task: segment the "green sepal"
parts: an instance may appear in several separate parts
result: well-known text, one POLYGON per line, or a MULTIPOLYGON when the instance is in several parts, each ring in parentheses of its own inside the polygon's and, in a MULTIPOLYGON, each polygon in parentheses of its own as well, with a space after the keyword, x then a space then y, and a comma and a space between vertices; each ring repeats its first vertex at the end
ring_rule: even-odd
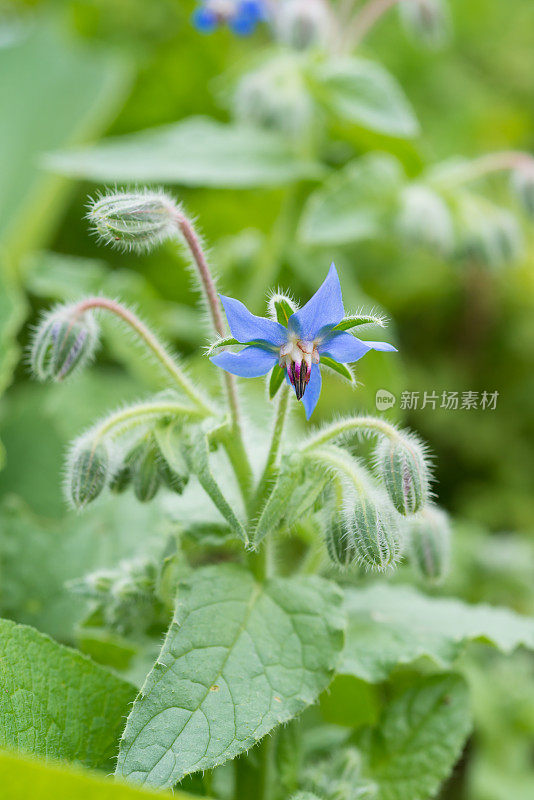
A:
POLYGON ((209 357, 213 355, 216 350, 221 347, 231 346, 241 344, 234 337, 229 336, 225 337, 222 337, 213 342, 206 351, 206 355, 209 357))
POLYGON ((384 317, 377 314, 355 314, 351 315, 345 316, 337 326, 332 330, 337 331, 346 331, 360 325, 371 324, 379 325, 380 327, 384 327, 384 317))
POLYGON ((338 362, 331 358, 327 356, 321 356, 320 360, 323 365, 331 369, 337 373, 350 382, 353 383, 355 379, 352 371, 346 364, 338 362))
POLYGON ((281 386, 284 380, 285 375, 284 370, 279 364, 276 364, 271 372, 269 384, 269 396, 271 400, 274 398, 281 386))
POLYGON ((289 318, 295 313, 296 309, 288 298, 283 295, 275 295, 271 300, 272 309, 276 316, 277 321, 285 327, 288 325, 289 318))

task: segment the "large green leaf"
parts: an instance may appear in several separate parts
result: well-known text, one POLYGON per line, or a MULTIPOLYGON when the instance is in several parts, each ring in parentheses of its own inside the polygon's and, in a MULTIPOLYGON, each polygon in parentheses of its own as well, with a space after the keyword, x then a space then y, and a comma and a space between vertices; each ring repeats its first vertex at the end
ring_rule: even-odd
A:
MULTIPOLYGON (((54 765, 35 758, 24 758, 19 755, 0 751, 0 782, 4 796, 10 800, 76 800, 159 800, 166 796, 161 793, 148 792, 142 789, 117 782, 93 772, 70 766, 54 765)), ((172 795, 173 800, 193 800, 193 796, 179 791, 174 791, 172 795)))
POLYGON ((335 585, 316 577, 272 580, 263 585, 256 583, 252 575, 237 565, 220 565, 199 570, 179 591, 175 616, 157 662, 135 703, 127 723, 119 754, 117 774, 152 786, 169 787, 189 773, 218 765, 248 749, 278 724, 291 719, 316 699, 319 693, 330 682, 343 640, 339 590, 335 585))
POLYGON ((402 169, 399 162, 391 155, 372 153, 350 163, 341 171, 332 176, 310 196, 303 213, 300 228, 300 237, 306 244, 327 246, 345 244, 376 237, 383 234, 388 213, 391 209, 401 187, 403 179, 402 169))
POLYGON ((102 50, 93 51, 75 43, 67 32, 45 17, 38 17, 25 33, 10 46, 0 49, 0 106, 2 110, 0 122, 0 239, 10 252, 19 255, 31 247, 53 219, 60 183, 38 167, 40 156, 47 151, 83 141, 103 128, 123 98, 128 84, 129 71, 122 61, 102 50))
POLYGON ((391 586, 379 583, 364 589, 347 589, 346 604, 349 622, 345 648, 338 672, 354 675, 370 682, 385 680, 396 666, 410 663, 423 656, 429 657, 442 667, 451 667, 467 641, 474 640, 486 642, 507 653, 522 645, 534 649, 534 620, 519 615, 509 610, 485 605, 468 605, 457 599, 427 597, 409 586, 391 586))
POLYGON ((73 761, 94 767, 109 767, 123 724, 123 718, 135 694, 135 688, 76 651, 58 644, 47 636, 27 626, 19 625, 7 620, 0 620, 0 745, 45 757, 73 761))
POLYGON ((392 75, 378 63, 358 58, 345 57, 329 60, 317 68, 313 74, 319 96, 332 113, 344 120, 370 130, 391 136, 407 138, 418 134, 419 126, 413 111, 403 91, 392 75))
POLYGON ((208 118, 190 118, 181 122, 109 140, 97 146, 52 154, 47 160, 49 168, 66 175, 107 182, 160 182, 190 186, 204 186, 226 188, 245 188, 286 184, 303 179, 317 177, 321 171, 318 165, 298 157, 283 138, 272 132, 243 126, 227 125, 208 118))
POLYGON ((460 755, 471 726, 467 687, 461 678, 455 675, 439 675, 420 680, 416 687, 407 689, 387 707, 379 725, 363 743, 369 776, 377 783, 376 800, 425 800, 434 796, 441 783, 449 774, 460 755))

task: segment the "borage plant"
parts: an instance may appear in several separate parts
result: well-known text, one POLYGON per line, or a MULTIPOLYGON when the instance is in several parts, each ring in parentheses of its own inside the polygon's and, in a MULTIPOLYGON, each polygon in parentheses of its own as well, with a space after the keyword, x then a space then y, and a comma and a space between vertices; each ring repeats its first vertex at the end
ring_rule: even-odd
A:
POLYGON ((429 499, 430 470, 425 448, 415 436, 378 417, 355 415, 303 433, 301 424, 286 421, 294 397, 311 417, 320 394, 322 368, 354 383, 351 364, 372 350, 396 350, 390 343, 358 339, 353 333, 366 325, 384 326, 384 318, 371 314, 345 314, 337 271, 333 265, 316 293, 301 307, 280 291, 270 297, 268 318, 253 316, 239 300, 218 296, 200 239, 183 209, 164 193, 150 191, 107 194, 93 203, 88 217, 103 242, 138 251, 170 238, 180 238, 189 249, 216 335, 207 353, 224 382, 225 404, 194 383, 181 364, 133 312, 111 298, 91 297, 53 309, 43 318, 34 336, 30 359, 37 378, 61 381, 80 370, 94 354, 98 338, 97 314, 110 312, 131 328, 166 373, 170 386, 160 394, 112 413, 75 440, 69 453, 65 484, 69 502, 80 510, 107 491, 124 492, 131 486, 138 500, 151 501, 161 487, 204 505, 203 491, 222 515, 219 526, 182 530, 158 558, 131 560, 72 582, 70 588, 91 600, 86 625, 118 632, 124 642, 155 642, 161 629, 168 629, 160 652, 142 683, 122 735, 116 768, 119 777, 158 788, 184 787, 227 800, 285 800, 289 798, 426 798, 435 792, 460 754, 470 726, 465 683, 450 670, 464 640, 482 636, 507 650, 533 635, 529 625, 513 615, 425 597, 408 588, 367 582, 366 571, 389 573, 405 553, 418 572, 433 583, 442 579, 448 567, 449 533, 447 517, 429 499), (268 375, 268 395, 277 402, 269 445, 263 448, 263 431, 243 421, 235 376, 258 377, 268 375), (439 665, 437 672, 398 685, 380 715, 373 684, 388 679, 395 668, 424 655, 439 665), (373 452, 355 453, 362 436, 373 436, 373 452), (328 704, 337 703, 334 726, 329 724, 328 704), (322 692, 321 715, 312 709, 322 692), (187 537, 195 540, 196 550, 187 549, 187 537), (338 673, 330 696, 323 693, 338 673), (222 765, 235 758, 234 772, 222 765), (205 775, 196 784, 192 773, 205 775), (231 333, 225 329, 223 306, 231 333))

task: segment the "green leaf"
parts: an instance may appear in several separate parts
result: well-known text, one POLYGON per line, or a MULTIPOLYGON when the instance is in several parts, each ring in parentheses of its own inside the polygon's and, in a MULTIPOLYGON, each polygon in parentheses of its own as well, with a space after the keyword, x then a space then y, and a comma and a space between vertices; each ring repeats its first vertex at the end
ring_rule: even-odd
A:
POLYGON ((191 470, 196 476, 203 489, 226 520, 234 532, 244 543, 248 546, 248 535, 242 523, 237 517, 222 491, 210 468, 208 444, 206 435, 198 428, 189 433, 189 440, 184 451, 191 470))
POLYGON ((534 620, 521 616, 510 610, 486 605, 469 605, 457 599, 427 597, 409 586, 395 586, 379 583, 363 589, 347 589, 346 604, 349 620, 346 645, 338 672, 354 675, 370 682, 384 681, 396 666, 410 663, 423 656, 428 657, 442 667, 449 668, 461 652, 466 642, 474 640, 493 645, 504 653, 509 653, 520 645, 534 649, 534 620))
POLYGON ((354 376, 350 368, 344 363, 340 363, 329 357, 323 355, 320 360, 323 365, 331 369, 340 375, 347 380, 352 383, 354 382, 354 376))
POLYGON ((0 620, 0 746, 9 747, 41 756, 79 762, 92 767, 109 767, 123 724, 122 719, 135 695, 135 688, 107 671, 76 651, 58 644, 48 637, 29 627, 16 624, 8 620, 0 620))
MULTIPOLYGON (((129 800, 161 800, 163 794, 150 792, 128 785, 78 767, 48 764, 40 759, 32 758, 24 758, 19 755, 0 751, 0 782, 5 797, 11 800, 67 800, 129 800)), ((173 800, 193 800, 193 796, 176 790, 172 794, 173 800)))
POLYGON ((310 195, 301 218, 299 234, 304 243, 315 246, 340 245, 378 237, 383 234, 387 219, 402 186, 403 178, 401 164, 391 155, 372 153, 349 163, 342 171, 334 174, 324 182, 322 186, 310 195))
POLYGON ((340 118, 369 130, 395 137, 406 138, 415 136, 420 129, 413 110, 400 86, 392 75, 378 63, 358 58, 344 57, 329 60, 316 69, 312 76, 316 82, 318 95, 331 112, 340 118))
POLYGON ((404 691, 400 696, 387 706, 380 724, 362 744, 367 763, 367 772, 377 785, 375 800, 424 800, 435 795, 442 781, 448 776, 459 757, 471 727, 467 687, 463 680, 458 676, 450 674, 431 677, 419 680, 417 686, 404 691))
POLYGON ((83 141, 97 133, 108 123, 127 91, 130 71, 123 60, 109 55, 102 47, 94 50, 81 46, 70 39, 67 31, 42 14, 12 46, 0 48, 0 73, 3 77, 0 89, 0 106, 2 110, 2 123, 0 131, 0 239, 12 255, 29 250, 54 221, 62 184, 38 167, 41 155, 48 150, 61 148, 83 141))
POLYGON ((109 140, 95 147, 61 152, 47 157, 48 168, 71 177, 84 178, 100 182, 161 182, 191 186, 204 186, 224 188, 249 188, 284 184, 319 177, 322 171, 318 164, 299 158, 291 149, 285 139, 273 132, 243 126, 223 124, 211 119, 198 117, 187 119, 181 122, 109 140))
POLYGON ((281 386, 284 380, 285 372, 283 368, 277 363, 273 368, 271 372, 269 383, 269 396, 271 400, 274 398, 281 386))
POLYGON ((179 590, 175 614, 160 655, 133 707, 127 723, 118 758, 117 774, 151 786, 170 787, 189 773, 211 768, 247 750, 277 725, 294 717, 315 700, 331 679, 343 638, 339 590, 335 585, 317 577, 270 580, 264 585, 256 583, 252 575, 237 565, 217 565, 198 570, 179 590))

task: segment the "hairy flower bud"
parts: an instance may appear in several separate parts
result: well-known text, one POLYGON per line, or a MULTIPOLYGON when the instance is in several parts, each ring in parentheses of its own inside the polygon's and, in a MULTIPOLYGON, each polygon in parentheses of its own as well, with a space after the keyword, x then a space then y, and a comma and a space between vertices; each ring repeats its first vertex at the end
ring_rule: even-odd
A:
POLYGON ((132 471, 129 465, 125 464, 119 468, 111 478, 109 482, 109 490, 115 494, 122 494, 128 487, 132 480, 132 471))
POLYGON ((144 251, 154 246, 176 234, 176 205, 172 198, 160 191, 146 191, 140 192, 123 192, 111 193, 92 201, 87 217, 100 240, 105 243, 126 251, 131 250, 144 251))
POLYGON ((160 458, 157 446, 151 435, 135 448, 128 460, 131 465, 133 477, 133 484, 134 494, 140 502, 147 502, 153 499, 160 487, 161 483, 161 479, 159 458, 160 458))
POLYGON ((473 260, 489 267, 495 268, 515 260, 521 255, 524 244, 520 227, 514 215, 509 211, 481 198, 469 195, 463 195, 459 200, 458 204, 459 220, 459 242, 458 253, 461 257, 473 260))
POLYGON ((441 254, 446 255, 452 251, 454 244, 454 228, 451 215, 445 203, 437 193, 422 184, 412 184, 402 192, 400 200, 401 205, 397 220, 397 225, 400 235, 411 243, 418 244, 437 250, 441 254))
POLYGON ((77 314, 75 305, 66 305, 55 308, 44 316, 34 333, 30 353, 30 361, 33 372, 39 380, 51 380, 59 382, 83 367, 93 357, 98 341, 98 328, 93 314, 89 311, 77 314))
POLYGON ((511 177, 512 187, 524 210, 532 218, 534 218, 534 159, 530 159, 513 171, 511 177))
POLYGON ((360 493, 356 499, 345 511, 345 524, 354 547, 356 559, 360 564, 370 570, 383 572, 397 564, 401 555, 401 535, 399 526, 396 522, 387 500, 374 493, 360 493))
POLYGON ((84 438, 75 444, 68 458, 65 489, 68 500, 76 509, 82 509, 100 495, 108 482, 110 471, 110 453, 107 445, 104 441, 94 442, 89 438, 84 438))
POLYGON ((408 35, 425 46, 432 49, 442 47, 449 37, 450 29, 450 19, 445 6, 442 0, 402 0, 399 4, 399 11, 402 23, 408 35))
POLYGON ((313 104, 306 87, 305 82, 298 69, 298 65, 284 59, 279 59, 270 62, 258 69, 245 75, 238 84, 234 99, 234 113, 239 121, 265 129, 280 131, 291 136, 298 136, 311 125, 313 114, 313 104))
POLYGON ((450 540, 451 536, 449 522, 446 514, 435 506, 429 505, 410 521, 408 526, 410 560, 414 565, 421 576, 431 582, 438 583, 444 579, 448 573, 450 562, 450 540))
POLYGON ((325 0, 284 0, 276 5, 275 27, 277 38, 283 43, 296 50, 303 50, 315 47, 320 47, 325 45, 331 32, 332 20, 330 9, 325 0))
POLYGON ((428 499, 430 474, 424 447, 415 436, 403 434, 396 438, 383 437, 377 446, 375 453, 376 470, 384 485, 391 501, 396 510, 403 515, 415 514, 425 503, 428 499))
POLYGON ((348 567, 357 560, 357 553, 355 547, 351 528, 346 526, 343 519, 337 515, 328 522, 325 532, 325 540, 328 553, 332 562, 339 567, 344 568, 348 567))

